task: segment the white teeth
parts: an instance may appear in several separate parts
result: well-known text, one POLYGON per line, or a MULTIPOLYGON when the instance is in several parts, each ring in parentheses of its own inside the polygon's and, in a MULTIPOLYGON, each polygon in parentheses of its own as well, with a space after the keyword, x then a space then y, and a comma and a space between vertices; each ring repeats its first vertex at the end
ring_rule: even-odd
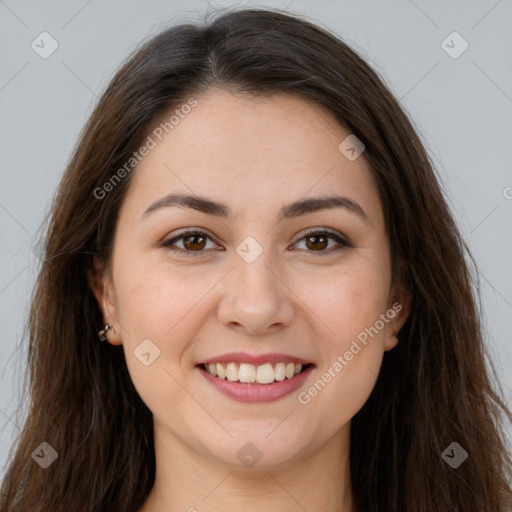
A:
POLYGON ((260 384, 266 384, 274 382, 274 370, 271 364, 267 364, 261 365, 257 367, 256 382, 260 384))
POLYGON ((286 378, 291 378, 294 376, 295 372, 295 365, 292 363, 288 363, 286 366, 285 370, 285 374, 286 378))
POLYGON ((226 365, 218 363, 203 364, 203 368, 213 375, 221 379, 227 379, 233 382, 268 384, 286 379, 290 379, 301 372, 303 368, 302 364, 287 363, 276 363, 275 366, 269 363, 257 366, 246 363, 238 364, 233 362, 226 365))
POLYGON ((220 364, 214 364, 214 365, 216 368, 218 378, 225 379, 225 368, 220 364))
POLYGON ((254 365, 242 363, 241 362, 238 373, 238 378, 240 382, 248 383, 255 382, 256 378, 256 370, 254 365))
POLYGON ((275 367, 275 375, 274 377, 276 381, 283 381, 285 378, 285 364, 283 363, 277 363, 275 367))
POLYGON ((236 364, 237 363, 228 363, 227 367, 226 368, 226 375, 227 379, 231 381, 235 381, 238 380, 238 368, 236 364))

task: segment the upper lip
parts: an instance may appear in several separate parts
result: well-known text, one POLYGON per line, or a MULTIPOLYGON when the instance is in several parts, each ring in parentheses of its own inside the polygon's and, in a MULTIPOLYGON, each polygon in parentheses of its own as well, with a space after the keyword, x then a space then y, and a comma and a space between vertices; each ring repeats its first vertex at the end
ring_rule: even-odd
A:
POLYGON ((279 353, 271 353, 254 355, 243 352, 234 352, 212 357, 198 364, 233 363, 238 363, 236 364, 244 363, 251 364, 256 366, 265 364, 266 363, 290 363, 306 365, 307 364, 312 364, 310 361, 287 354, 279 353))

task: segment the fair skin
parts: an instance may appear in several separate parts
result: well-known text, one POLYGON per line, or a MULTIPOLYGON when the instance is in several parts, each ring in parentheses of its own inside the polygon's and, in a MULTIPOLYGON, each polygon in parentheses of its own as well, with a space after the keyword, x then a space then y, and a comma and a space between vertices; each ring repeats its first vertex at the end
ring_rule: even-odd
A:
POLYGON ((156 481, 140 512, 189 511, 323 511, 356 512, 351 492, 349 456, 351 418, 363 407, 375 384, 385 350, 392 350, 398 341, 392 332, 400 330, 409 312, 410 297, 392 284, 390 249, 375 181, 364 155, 350 162, 337 147, 349 134, 325 108, 290 95, 250 98, 215 89, 197 97, 198 105, 142 160, 134 174, 118 218, 111 263, 107 270, 97 260, 94 290, 105 321, 114 327, 106 333, 109 344, 122 345, 135 388, 154 415, 156 481), (315 365, 300 389, 275 401, 264 403, 242 403, 226 396, 208 382, 195 365, 216 355, 242 351, 250 354, 283 353, 309 361, 315 365), (397 302, 403 307, 306 405, 298 400, 299 392, 306 391, 344 354, 359 335, 397 302), (163 207, 141 217, 150 204, 172 192, 201 196, 226 204, 233 212, 233 218, 217 216, 184 207, 163 207), (325 195, 347 196, 361 207, 367 218, 345 208, 329 208, 279 220, 279 210, 292 202, 325 195), (305 235, 314 228, 327 230, 348 239, 351 246, 332 253, 338 242, 330 237, 324 245, 305 235), (174 241, 177 253, 159 244, 177 236, 185 227, 200 230, 209 236, 202 245, 191 237, 174 241), (147 338, 160 350, 160 355, 147 367, 133 352, 147 338), (250 235, 264 251, 249 264, 235 249, 250 235), (262 457, 248 468, 236 454, 250 442, 262 457))

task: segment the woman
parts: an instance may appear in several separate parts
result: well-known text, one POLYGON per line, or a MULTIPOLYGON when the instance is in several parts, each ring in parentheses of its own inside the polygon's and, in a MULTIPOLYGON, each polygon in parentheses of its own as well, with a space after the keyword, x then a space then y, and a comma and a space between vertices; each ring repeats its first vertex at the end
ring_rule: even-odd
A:
POLYGON ((57 192, 46 237, 45 256, 31 307, 29 349, 31 408, 3 483, 1 510, 24 511, 305 510, 339 510, 345 512, 447 511, 504 512, 511 508, 510 459, 500 421, 512 416, 490 378, 466 245, 455 225, 428 157, 402 108, 370 67, 344 42, 307 21, 277 11, 241 10, 227 13, 206 26, 181 25, 158 34, 131 57, 112 80, 86 126, 57 192))

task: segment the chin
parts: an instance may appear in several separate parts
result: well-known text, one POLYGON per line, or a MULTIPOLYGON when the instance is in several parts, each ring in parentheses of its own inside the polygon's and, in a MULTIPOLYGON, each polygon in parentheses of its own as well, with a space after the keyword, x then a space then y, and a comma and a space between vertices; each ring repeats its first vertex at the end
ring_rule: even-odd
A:
POLYGON ((227 427, 233 437, 228 442, 224 441, 220 446, 211 446, 211 438, 206 440, 206 447, 210 446, 211 458, 219 463, 227 466, 232 470, 248 470, 257 472, 259 470, 277 470, 289 468, 295 464, 299 458, 306 456, 308 450, 314 451, 310 439, 303 438, 299 439, 298 435, 294 435, 288 430, 284 430, 277 436, 277 430, 268 429, 259 432, 251 431, 237 432, 227 427))

